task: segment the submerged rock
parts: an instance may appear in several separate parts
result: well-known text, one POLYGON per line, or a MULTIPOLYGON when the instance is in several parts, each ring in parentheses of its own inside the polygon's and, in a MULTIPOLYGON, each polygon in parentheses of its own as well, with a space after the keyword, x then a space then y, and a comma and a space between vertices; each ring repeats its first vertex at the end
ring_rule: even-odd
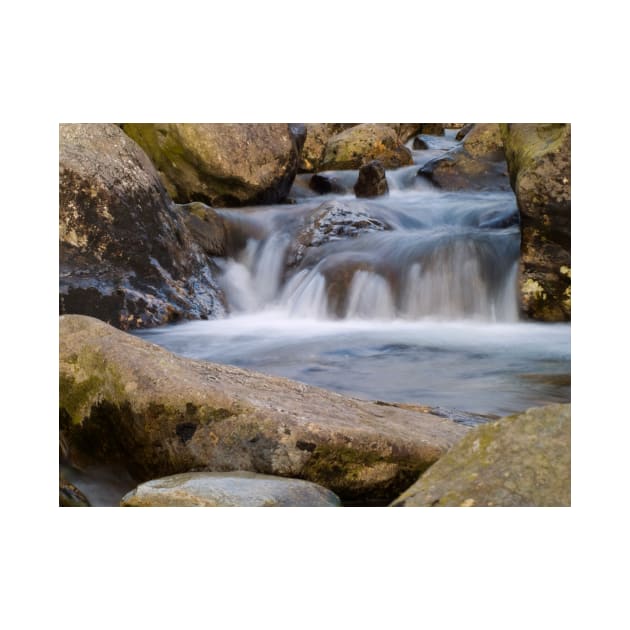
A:
POLYGON ((418 175, 426 177, 438 187, 448 190, 461 190, 465 189, 482 190, 510 190, 499 124, 476 124, 472 130, 467 134, 462 144, 452 149, 440 157, 430 161, 418 171, 418 175))
POLYGON ((385 195, 389 192, 385 169, 380 161, 374 160, 360 167, 357 183, 353 186, 356 197, 375 197, 385 195))
POLYGON ((283 202, 288 194, 297 171, 300 144, 303 140, 298 132, 287 124, 205 124, 189 123, 145 124, 125 123, 123 130, 143 147, 157 168, 169 194, 178 204, 199 201, 215 206, 237 206, 283 202))
POLYGON ((221 473, 195 472, 177 474, 143 483, 131 492, 124 496, 121 502, 121 507, 340 507, 340 500, 335 494, 323 487, 303 480, 264 475, 243 471, 221 473))
POLYGON ((472 430, 442 458, 420 477, 418 481, 393 502, 392 506, 570 506, 571 457, 570 434, 570 404, 529 409, 525 412, 482 425, 472 430))
POLYGON ((522 310, 531 318, 548 321, 567 321, 571 316, 571 129, 569 124, 502 124, 501 129, 506 153, 511 185, 516 195, 521 220, 521 274, 520 279, 522 310))
POLYGON ((195 242, 181 217, 176 211, 161 183, 157 172, 141 148, 114 124, 62 124, 59 129, 59 169, 60 313, 77 313, 95 316, 123 329, 156 325, 182 318, 207 318, 224 312, 223 298, 215 283, 208 258, 195 242))
POLYGON ((293 381, 236 368, 183 358, 87 316, 64 316, 60 318, 60 428, 67 442, 70 463, 81 466, 93 461, 122 463, 136 479, 148 479, 193 470, 215 472, 241 470, 305 479, 327 487, 342 498, 372 497, 392 500, 464 435, 467 427, 433 415, 358 400, 293 381))
POLYGON ((393 168, 413 164, 412 154, 399 139, 395 131, 386 124, 358 124, 332 137, 328 140, 319 170, 341 170, 356 169, 373 160, 379 160, 387 168, 393 168))

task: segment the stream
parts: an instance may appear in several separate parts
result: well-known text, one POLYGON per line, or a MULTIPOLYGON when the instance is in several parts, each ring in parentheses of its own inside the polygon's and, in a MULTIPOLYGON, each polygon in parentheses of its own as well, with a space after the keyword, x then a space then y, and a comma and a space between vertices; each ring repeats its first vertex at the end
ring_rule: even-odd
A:
POLYGON ((296 203, 221 210, 234 242, 232 256, 216 260, 230 313, 225 319, 185 322, 133 333, 186 357, 234 365, 289 378, 361 398, 435 406, 457 419, 456 409, 476 414, 504 415, 538 405, 570 401, 570 325, 519 320, 517 286, 520 237, 516 201, 513 192, 446 192, 416 174, 419 167, 457 144, 454 130, 447 130, 444 137, 422 136, 430 148, 413 152, 414 165, 387 171, 389 195, 373 199, 356 199, 352 189, 358 170, 319 173, 333 182, 337 192, 318 196, 308 186, 311 175, 297 175, 289 197, 296 203))

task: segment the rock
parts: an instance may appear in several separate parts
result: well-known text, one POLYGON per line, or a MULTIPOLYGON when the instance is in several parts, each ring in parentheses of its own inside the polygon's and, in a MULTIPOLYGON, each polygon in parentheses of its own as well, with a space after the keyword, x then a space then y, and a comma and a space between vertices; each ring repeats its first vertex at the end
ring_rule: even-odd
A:
POLYGON ((463 126, 458 132, 455 137, 456 140, 460 141, 464 139, 466 135, 470 132, 475 125, 474 123, 468 123, 463 126))
POLYGON ((524 413, 511 416, 474 428, 442 458, 421 476, 419 480, 391 505, 399 506, 570 506, 570 460, 570 404, 529 409, 524 413))
POLYGON ((140 147, 114 124, 62 124, 59 129, 59 169, 60 313, 77 313, 91 315, 124 329, 157 325, 183 318, 206 318, 224 313, 223 296, 215 284, 208 258, 195 242, 181 217, 175 210, 153 166, 140 147))
POLYGON ((418 132, 416 133, 427 135, 444 136, 444 123, 422 123, 418 132))
POLYGON ((324 155, 327 142, 333 136, 355 125, 354 123, 310 123, 306 125, 307 135, 300 157, 299 172, 304 173, 318 170, 324 155))
POLYGON ((157 168, 169 194, 178 203, 197 201, 220 207, 278 203, 286 198, 297 171, 300 137, 294 124, 292 130, 288 124, 197 124, 189 123, 145 124, 125 123, 123 130, 142 146, 157 168))
POLYGON ((385 169, 380 161, 374 160, 360 167, 358 178, 354 188, 355 195, 358 197, 375 197, 387 194, 389 191, 385 169))
POLYGON ((259 474, 243 471, 221 473, 195 472, 178 474, 146 482, 124 496, 121 502, 121 507, 340 507, 340 500, 335 494, 319 485, 302 480, 259 474))
POLYGON ((176 206, 192 236, 197 243, 208 256, 217 256, 221 257, 226 255, 228 238, 226 230, 227 230, 224 220, 214 209, 200 202, 194 202, 189 204, 181 205, 176 206))
POLYGON ((364 233, 392 229, 389 225, 378 218, 371 215, 365 207, 333 200, 324 202, 305 217, 305 222, 297 234, 294 244, 290 247, 287 260, 287 266, 292 267, 300 263, 309 249, 317 248, 333 240, 355 238, 364 233))
POLYGON ((359 124, 333 136, 328 140, 319 170, 338 170, 359 169, 362 165, 374 160, 379 160, 387 168, 393 168, 413 164, 411 153, 398 138, 396 132, 390 127, 384 124, 359 124))
POLYGON ((413 142, 412 146, 413 150, 425 150, 429 148, 427 142, 422 139, 418 137, 416 137, 413 141, 413 142))
POLYGON ((468 431, 465 427, 445 418, 351 398, 283 378, 269 376, 233 367, 186 359, 85 315, 60 317, 60 429, 66 437, 71 464, 81 467, 97 461, 123 464, 132 476, 141 481, 192 470, 218 472, 241 470, 304 479, 325 486, 344 499, 367 496, 394 499, 468 431))
POLYGON ((522 309, 530 318, 547 321, 568 321, 571 316, 571 131, 570 124, 502 124, 501 129, 512 187, 516 195, 520 215, 521 229, 521 268, 520 281, 522 309))
POLYGON ((91 507, 89 501, 85 496, 76 486, 69 482, 60 473, 59 480, 59 507, 91 507))
POLYGON ((455 129, 459 130, 465 127, 467 123, 442 123, 444 129, 455 129))
POLYGON ((327 176, 316 174, 310 178, 309 184, 309 188, 319 194, 326 194, 333 193, 342 194, 346 192, 345 188, 338 180, 338 179, 332 176, 327 176))
POLYGON ((447 152, 442 156, 427 163, 418 171, 418 175, 426 177, 438 187, 448 190, 462 190, 466 189, 481 190, 510 190, 505 159, 500 131, 498 124, 476 124, 472 130, 467 134, 463 143, 447 152))
POLYGON ((421 133, 422 125, 421 123, 384 123, 394 130, 400 142, 405 143, 415 136, 421 133))

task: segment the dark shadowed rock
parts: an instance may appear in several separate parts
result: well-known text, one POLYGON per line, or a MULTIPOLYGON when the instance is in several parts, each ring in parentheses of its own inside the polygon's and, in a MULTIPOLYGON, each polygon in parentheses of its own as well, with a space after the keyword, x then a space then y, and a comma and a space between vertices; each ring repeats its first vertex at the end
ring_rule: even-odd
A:
POLYGON ((66 480, 60 472, 59 479, 59 507, 90 507, 90 503, 83 493, 73 484, 66 480))
POLYGON ((345 187, 333 176, 327 176, 319 174, 315 174, 310 178, 309 185, 310 189, 319 194, 326 194, 333 193, 342 194, 346 192, 345 187))
POLYGON ((175 206, 177 211, 181 214, 188 229, 194 239, 206 254, 210 256, 225 256, 227 240, 226 226, 222 217, 212 208, 200 202, 195 202, 188 204, 175 206))
POLYGON ((521 276, 520 280, 522 308, 529 317, 547 321, 561 321, 571 319, 571 129, 569 124, 541 124, 502 124, 501 128, 512 187, 515 192, 519 208, 521 225, 521 276))
POLYGON ((154 163, 170 196, 179 203, 199 201, 218 207, 276 203, 285 200, 297 171, 301 138, 299 129, 291 129, 288 124, 211 124, 183 123, 145 124, 125 123, 123 130, 141 145, 154 163))
POLYGON ((356 197, 375 197, 387 194, 389 191, 385 169, 380 161, 374 160, 360 167, 357 183, 353 186, 356 197))
POLYGON ((305 479, 330 489, 341 497, 389 497, 390 502, 467 432, 466 428, 445 418, 355 399, 296 382, 236 368, 183 358, 91 318, 80 316, 60 317, 60 429, 67 443, 70 462, 77 467, 97 461, 123 464, 139 482, 181 472, 198 471, 222 472, 240 470, 305 479))
POLYGON ((419 480, 397 499, 393 506, 570 506, 571 487, 570 404, 537 408, 474 428, 442 458, 421 476, 419 480))
POLYGON ((422 139, 418 137, 416 137, 413 141, 413 142, 412 146, 413 150, 425 150, 429 148, 427 142, 422 139))
POLYGON ((127 507, 340 507, 339 499, 335 494, 323 487, 303 480, 264 475, 243 471, 221 473, 195 472, 178 474, 146 482, 123 497, 120 506, 127 507))
POLYGON ((379 160, 387 168, 395 168, 413 163, 411 152, 404 145, 399 139, 395 131, 386 124, 359 124, 333 136, 328 141, 318 170, 339 170, 356 169, 373 160, 379 160))
POLYGON ((469 123, 465 125, 456 133, 455 139, 459 141, 463 140, 466 136, 472 129, 475 125, 474 123, 469 123))
POLYGON ((422 134, 429 135, 444 136, 444 123, 421 123, 419 131, 416 133, 422 134))
POLYGON ((417 174, 427 178, 438 187, 448 190, 510 190, 499 124, 476 124, 472 130, 467 134, 462 144, 450 150, 440 157, 430 161, 419 170, 417 174))
POLYGON ((60 312, 92 315, 123 329, 157 325, 183 318, 207 318, 224 312, 222 297, 214 282, 208 258, 195 242, 181 217, 174 208, 153 165, 138 145, 113 124, 63 124, 59 130, 59 172, 60 312))

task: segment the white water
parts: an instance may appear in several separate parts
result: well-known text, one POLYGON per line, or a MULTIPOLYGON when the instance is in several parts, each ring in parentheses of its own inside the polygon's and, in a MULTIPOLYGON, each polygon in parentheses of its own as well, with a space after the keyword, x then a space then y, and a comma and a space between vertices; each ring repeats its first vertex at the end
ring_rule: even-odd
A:
POLYGON ((355 199, 352 189, 357 171, 329 173, 349 191, 345 194, 315 196, 305 184, 309 176, 298 176, 292 192, 297 204, 221 211, 246 246, 231 258, 217 261, 222 270, 221 279, 231 313, 227 319, 186 323, 137 333, 184 356, 242 366, 295 379, 356 396, 390 401, 413 402, 472 412, 503 414, 542 404, 568 401, 570 388, 565 378, 556 378, 570 373, 570 325, 519 322, 516 281, 518 268, 519 228, 508 221, 517 208, 512 192, 443 192, 416 175, 419 166, 454 145, 453 131, 445 138, 422 137, 429 141, 430 150, 414 152, 415 165, 388 172, 389 196, 373 200, 355 199), (310 241, 315 244, 296 255, 296 242, 318 207, 326 201, 346 204, 321 222, 333 230, 325 238, 317 233, 310 241), (390 227, 348 236, 334 233, 351 213, 358 222, 390 227))

